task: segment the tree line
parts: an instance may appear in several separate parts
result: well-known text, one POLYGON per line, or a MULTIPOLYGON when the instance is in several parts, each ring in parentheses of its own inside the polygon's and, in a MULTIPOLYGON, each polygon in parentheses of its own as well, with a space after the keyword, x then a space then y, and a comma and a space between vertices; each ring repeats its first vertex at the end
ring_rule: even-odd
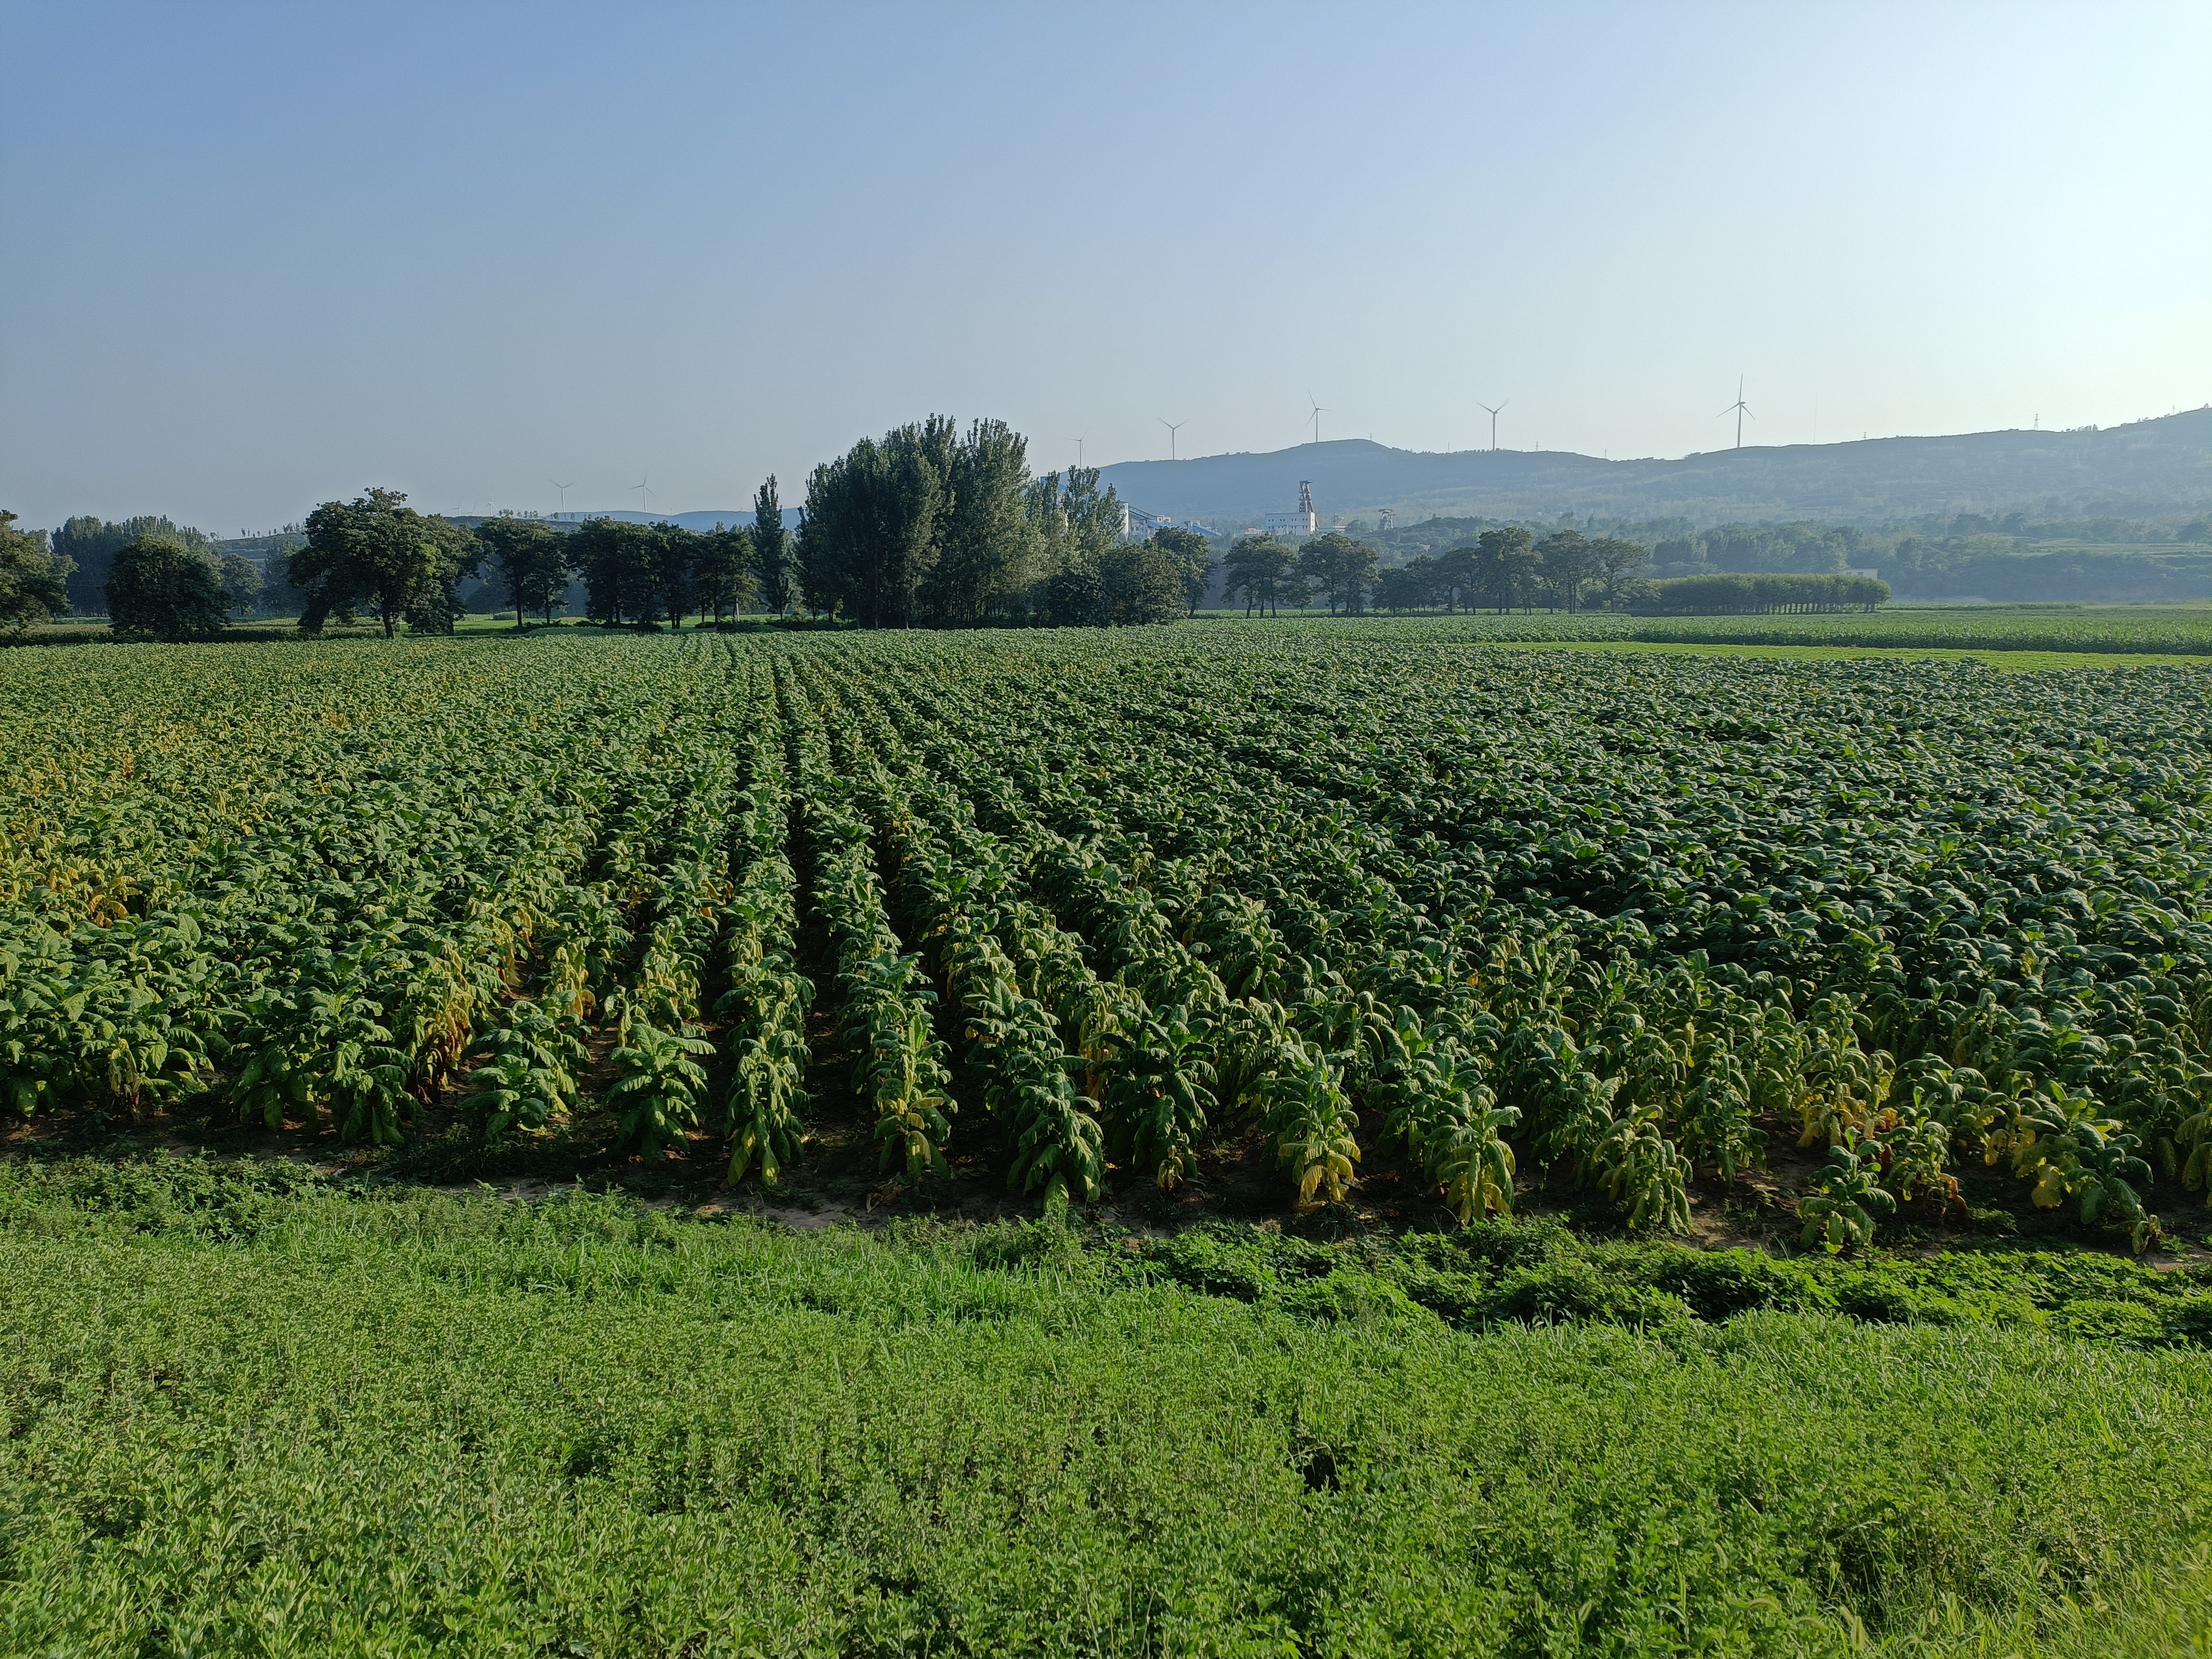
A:
POLYGON ((12 513, 0 526, 0 626, 17 631, 60 611, 105 611, 118 637, 183 641, 217 636, 234 613, 252 610, 267 586, 296 603, 301 632, 319 636, 331 623, 351 626, 367 617, 392 637, 403 622, 414 633, 449 633, 464 610, 459 585, 477 576, 493 580, 522 626, 525 617, 566 612, 575 581, 585 583, 587 617, 603 623, 652 626, 697 612, 721 621, 765 595, 775 608, 788 608, 793 596, 790 550, 771 477, 757 495, 756 526, 697 534, 669 523, 635 525, 600 518, 568 530, 545 521, 504 515, 472 526, 407 507, 404 492, 374 487, 352 501, 324 502, 261 563, 219 549, 202 532, 150 517, 111 523, 76 518, 52 535, 15 530, 12 513))
POLYGON ((1332 614, 1359 614, 1371 603, 1388 610, 1532 609, 1540 604, 1569 611, 1623 608, 1648 586, 1636 575, 1650 555, 1644 545, 1610 536, 1590 538, 1568 527, 1539 537, 1516 525, 1486 530, 1474 542, 1435 556, 1422 554, 1399 566, 1381 569, 1374 547, 1336 531, 1310 538, 1296 549, 1270 537, 1253 536, 1237 539, 1224 562, 1228 592, 1249 617, 1324 602, 1332 614))
POLYGON ((63 568, 68 610, 81 614, 104 611, 115 558, 123 549, 148 540, 173 544, 191 552, 213 573, 229 612, 248 611, 257 607, 263 595, 264 574, 260 562, 220 548, 202 530, 176 525, 166 516, 146 515, 111 522, 89 515, 72 516, 50 535, 51 554, 63 568))
POLYGON ((1732 615, 1851 611, 1871 611, 1889 600, 1893 592, 1887 583, 1877 578, 1842 573, 1725 573, 1649 582, 1638 609, 1659 615, 1732 615))
POLYGON ((144 516, 111 524, 90 516, 72 517, 53 532, 21 531, 10 511, 0 525, 0 628, 15 633, 59 612, 119 611, 118 630, 166 638, 197 637, 220 631, 231 615, 253 610, 262 599, 264 572, 259 562, 220 549, 201 531, 176 526, 166 517, 144 516))
POLYGON ((757 600, 781 612, 793 602, 790 535, 783 527, 777 480, 770 476, 755 496, 755 524, 697 532, 665 521, 640 524, 601 517, 566 528, 542 520, 502 514, 471 528, 409 508, 401 492, 374 488, 350 502, 324 502, 306 520, 306 542, 287 562, 288 580, 306 596, 300 630, 319 635, 332 619, 350 623, 366 612, 391 636, 402 620, 415 632, 448 633, 463 610, 458 591, 464 578, 483 575, 502 593, 519 629, 533 615, 549 623, 568 607, 573 585, 584 583, 586 618, 600 626, 677 627, 695 613, 718 623, 733 619, 757 600))
MULTIPOLYGON (((938 415, 866 440, 812 472, 797 528, 786 528, 775 478, 762 485, 751 524, 696 532, 672 524, 593 520, 572 526, 506 515, 472 526, 407 507, 404 492, 374 487, 350 501, 325 501, 307 515, 298 545, 270 557, 270 574, 298 604, 302 634, 368 617, 386 632, 449 633, 462 613, 461 583, 480 576, 495 585, 520 625, 532 615, 550 623, 580 580, 587 619, 605 626, 678 627, 688 615, 723 622, 756 607, 777 615, 801 610, 858 628, 1156 624, 1188 615, 1203 600, 1215 566, 1208 537, 1176 527, 1133 541, 1127 509, 1094 468, 1031 475, 1024 437, 1002 421, 976 420, 963 433, 951 418, 938 415)), ((247 586, 202 535, 161 520, 71 523, 58 538, 99 557, 88 564, 118 634, 185 640, 216 634, 247 586)), ((82 610, 95 608, 92 591, 67 594, 82 610)))

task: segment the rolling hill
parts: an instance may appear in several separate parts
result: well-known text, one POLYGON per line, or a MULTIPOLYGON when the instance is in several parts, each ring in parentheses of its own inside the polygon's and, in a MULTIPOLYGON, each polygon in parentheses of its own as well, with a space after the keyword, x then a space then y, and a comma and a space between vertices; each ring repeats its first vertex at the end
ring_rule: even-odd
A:
MULTIPOLYGON (((648 514, 629 509, 612 509, 601 512, 574 511, 545 515, 556 522, 579 523, 590 519, 605 518, 624 523, 671 523, 687 530, 707 532, 720 526, 750 527, 755 517, 752 508, 687 512, 673 514, 648 514)), ((796 502, 784 507, 786 527, 790 529, 795 522, 796 502)))
POLYGON ((2100 430, 1996 432, 1728 450, 1670 459, 1609 460, 1564 452, 1413 453, 1362 440, 1328 441, 1276 452, 1114 464, 1101 477, 1133 505, 1152 513, 1217 521, 1217 528, 1296 507, 1299 481, 1309 480, 1323 520, 1392 507, 1402 517, 1435 514, 1525 516, 1569 512, 1639 519, 1680 514, 1703 524, 1757 518, 1871 523, 1938 511, 2136 516, 2198 509, 2212 504, 2212 407, 2100 430))

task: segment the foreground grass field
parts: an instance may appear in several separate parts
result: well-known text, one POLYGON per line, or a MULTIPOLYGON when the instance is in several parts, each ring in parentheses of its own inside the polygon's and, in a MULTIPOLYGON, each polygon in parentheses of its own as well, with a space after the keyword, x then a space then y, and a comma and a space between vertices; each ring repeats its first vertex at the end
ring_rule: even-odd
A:
MULTIPOLYGON (((2212 1620, 2203 1437, 2212 1359, 2202 1348, 2075 1340, 2023 1326, 1897 1324, 1678 1300, 1454 1322, 1402 1297, 1352 1291, 1347 1256, 1302 1297, 1237 1290, 1232 1257, 1283 1259, 1282 1247, 1214 1241, 1215 1294, 1197 1251, 1080 1238, 1048 1225, 811 1235, 659 1213, 580 1194, 526 1206, 436 1194, 348 1195, 285 1166, 14 1164, 0 1174, 1 1645, 11 1653, 194 1654, 2148 1654, 2202 1651, 2212 1620)), ((1433 1275, 1496 1292, 1583 1273, 1573 1246, 1498 1224, 1425 1246, 1433 1275)))

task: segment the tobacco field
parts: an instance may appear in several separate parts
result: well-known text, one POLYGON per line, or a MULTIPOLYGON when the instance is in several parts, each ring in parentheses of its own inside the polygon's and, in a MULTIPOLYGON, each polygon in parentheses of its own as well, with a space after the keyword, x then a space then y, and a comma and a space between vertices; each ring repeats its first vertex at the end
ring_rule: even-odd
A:
POLYGON ((1375 1155, 1403 1158, 1458 1218, 1509 1213, 1529 1168, 1566 1171, 1636 1228, 1681 1230, 1695 1182, 1729 1183, 1784 1141, 1826 1155, 1800 1207, 1808 1243, 1862 1244, 1901 1206, 1942 1206, 1970 1159, 2142 1249, 2161 1235, 2153 1186, 2201 1194, 2212 1162, 2206 684, 2192 670, 2002 676, 1972 665, 1569 658, 1304 630, 1146 641, 1042 637, 604 640, 17 654, 0 663, 15 707, 0 773, 0 1092, 17 1115, 177 1109, 371 1144, 399 1140, 434 1102, 496 1138, 602 1111, 627 1156, 717 1159, 731 1182, 777 1180, 824 1109, 866 1114, 887 1177, 923 1184, 957 1147, 988 1152, 1014 1192, 1082 1204, 1128 1182, 1173 1189, 1211 1146, 1258 1139, 1294 1206, 1342 1200, 1375 1155))

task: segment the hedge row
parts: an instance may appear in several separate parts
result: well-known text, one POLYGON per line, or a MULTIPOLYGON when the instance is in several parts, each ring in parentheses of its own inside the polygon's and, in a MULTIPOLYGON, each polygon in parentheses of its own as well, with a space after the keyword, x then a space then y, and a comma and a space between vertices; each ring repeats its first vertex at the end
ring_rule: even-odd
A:
POLYGON ((1633 608, 1640 614, 1672 615, 1755 614, 1874 610, 1891 598, 1890 586, 1878 578, 1842 574, 1725 573, 1648 582, 1648 592, 1633 608))

